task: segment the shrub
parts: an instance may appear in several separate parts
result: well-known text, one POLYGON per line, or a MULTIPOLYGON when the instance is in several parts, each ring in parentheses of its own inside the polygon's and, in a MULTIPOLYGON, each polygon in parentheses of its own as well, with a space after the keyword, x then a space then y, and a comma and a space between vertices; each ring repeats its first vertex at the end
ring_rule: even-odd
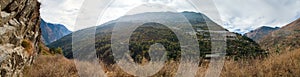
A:
POLYGON ((44 44, 40 43, 39 44, 39 49, 40 49, 38 53, 44 55, 49 55, 52 54, 48 51, 50 51, 49 48, 47 48, 44 44))
POLYGON ((33 50, 33 46, 32 42, 26 39, 22 41, 21 46, 24 47, 27 52, 27 53, 32 54, 33 50))
POLYGON ((51 54, 63 54, 63 52, 62 48, 58 47, 59 48, 51 48, 50 50, 51 54))

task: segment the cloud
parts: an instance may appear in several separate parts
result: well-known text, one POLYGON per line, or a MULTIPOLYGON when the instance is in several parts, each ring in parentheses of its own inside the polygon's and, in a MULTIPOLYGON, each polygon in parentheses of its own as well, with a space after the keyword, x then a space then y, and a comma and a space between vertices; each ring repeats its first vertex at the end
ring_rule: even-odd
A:
POLYGON ((243 33, 247 32, 250 30, 255 29, 262 26, 267 26, 276 27, 274 26, 280 27, 293 21, 298 18, 299 18, 300 11, 299 6, 300 8, 300 1, 298 0, 215 0, 216 5, 219 10, 221 17, 221 18, 226 25, 222 25, 231 31, 234 31, 240 29, 240 32, 243 33))
POLYGON ((66 25, 67 28, 71 30, 73 30, 73 26, 79 9, 83 1, 84 0, 38 0, 42 3, 40 11, 41 12, 41 16, 44 20, 48 22, 66 25))
MULTIPOLYGON (((280 27, 285 25, 300 17, 300 0, 214 0, 214 1, 219 13, 215 12, 203 12, 210 17, 216 19, 220 16, 220 20, 214 20, 219 24, 228 29, 235 32, 244 33, 257 28, 261 26, 269 26, 273 27, 278 26, 280 27)), ((56 23, 60 23, 66 25, 70 29, 74 31, 79 29, 73 29, 74 24, 79 10, 82 5, 83 0, 39 0, 42 4, 41 10, 41 14, 42 18, 49 22, 56 23)), ((104 12, 103 16, 98 23, 99 24, 105 23, 105 22, 116 19, 124 15, 129 11, 138 6, 145 3, 154 3, 163 4, 178 11, 195 11, 192 5, 185 0, 116 0, 108 7, 106 12, 104 12)), ((203 4, 202 7, 207 10, 212 9, 211 4, 203 4)), ((95 20, 95 18, 91 17, 86 17, 85 20, 95 20)), ((89 9, 93 9, 97 10, 97 6, 92 8, 86 8, 89 9)), ((86 28, 85 26, 81 28, 86 28)), ((143 10, 146 11, 148 10, 143 10)))
POLYGON ((130 15, 145 12, 152 12, 163 11, 167 11, 171 9, 160 7, 160 9, 143 9, 139 10, 135 7, 142 7, 143 4, 150 3, 155 3, 168 6, 170 8, 175 9, 175 11, 182 11, 189 10, 187 11, 196 10, 190 5, 189 5, 187 1, 181 0, 116 0, 108 7, 103 16, 104 16, 103 19, 97 24, 102 24, 111 20, 113 20, 125 15, 130 15))

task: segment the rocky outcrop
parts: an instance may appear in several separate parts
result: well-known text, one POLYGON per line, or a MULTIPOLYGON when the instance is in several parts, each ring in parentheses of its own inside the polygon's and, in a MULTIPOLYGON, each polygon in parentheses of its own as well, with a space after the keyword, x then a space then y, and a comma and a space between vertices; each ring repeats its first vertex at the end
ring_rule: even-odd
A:
POLYGON ((1 16, 0 23, 0 76, 22 76, 22 71, 26 65, 30 65, 32 63, 35 56, 39 50, 40 38, 40 28, 39 5, 40 5, 37 0, 1 0, 0 3, 0 13, 1 11, 0 18, 1 16))

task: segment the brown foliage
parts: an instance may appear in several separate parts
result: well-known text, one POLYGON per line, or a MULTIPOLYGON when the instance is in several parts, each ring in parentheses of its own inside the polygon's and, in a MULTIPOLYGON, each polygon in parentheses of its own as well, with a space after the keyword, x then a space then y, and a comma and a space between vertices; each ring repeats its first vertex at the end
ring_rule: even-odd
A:
POLYGON ((24 47, 28 54, 32 54, 33 52, 33 45, 31 41, 26 39, 22 41, 21 46, 24 47))
POLYGON ((282 54, 273 54, 271 55, 267 58, 263 60, 259 60, 243 61, 226 61, 222 72, 221 76, 230 77, 251 77, 255 76, 262 77, 276 77, 280 76, 289 77, 299 77, 300 69, 300 49, 292 51, 290 51, 286 52, 282 54))
POLYGON ((50 56, 48 55, 39 55, 41 56, 37 57, 36 62, 34 62, 34 64, 30 66, 25 68, 24 72, 24 76, 27 77, 78 77, 76 68, 72 60, 69 60, 65 58, 61 55, 50 56))
MULTIPOLYGON (((288 76, 299 77, 300 69, 300 49, 292 51, 291 51, 280 54, 272 54, 268 57, 264 59, 254 59, 250 60, 248 59, 244 61, 242 60, 237 61, 231 60, 226 60, 220 76, 225 77, 257 77, 255 76, 262 77, 267 77, 288 76)), ((73 60, 69 60, 60 55, 51 56, 47 56, 43 55, 44 56, 40 56, 32 66, 27 68, 24 72, 24 75, 30 77, 76 77, 78 76, 76 68, 74 63, 73 60)), ((105 73, 108 77, 131 77, 133 76, 123 71, 118 65, 114 64, 110 65, 104 64, 101 61, 100 64, 105 73)), ((171 61, 166 63, 164 67, 156 74, 151 77, 171 77, 176 75, 176 73, 179 63, 175 61, 171 61)), ((81 74, 84 76, 89 76, 97 71, 98 69, 91 68, 87 68, 92 65, 91 64, 87 62, 79 62, 87 65, 86 69, 90 69, 81 74)), ((207 63, 201 65, 198 69, 196 76, 199 77, 205 76, 205 75, 207 68, 207 63)), ((190 63, 186 62, 188 63, 184 63, 186 66, 190 65, 190 63)))

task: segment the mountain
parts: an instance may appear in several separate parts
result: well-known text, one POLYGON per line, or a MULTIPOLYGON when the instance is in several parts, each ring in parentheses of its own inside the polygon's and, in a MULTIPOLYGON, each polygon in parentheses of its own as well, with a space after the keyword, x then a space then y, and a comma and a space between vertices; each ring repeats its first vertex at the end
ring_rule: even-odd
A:
POLYGON ((297 19, 291 23, 279 29, 272 32, 263 38, 264 39, 259 40, 259 43, 263 48, 272 52, 291 51, 297 49, 299 49, 300 45, 300 19, 297 19))
POLYGON ((257 42, 264 37, 273 31, 280 29, 278 28, 280 27, 271 28, 273 27, 263 26, 261 27, 260 27, 245 34, 245 36, 246 36, 252 39, 257 42))
POLYGON ((0 77, 23 77, 22 70, 23 72, 24 67, 32 64, 36 58, 36 56, 39 52, 40 50, 39 45, 42 44, 40 39, 41 37, 40 28, 39 23, 40 25, 40 12, 39 14, 40 3, 36 0, 1 0, 0 3, 0 57, 0 77))
POLYGON ((41 20, 41 25, 40 23, 42 34, 43 39, 42 39, 43 41, 46 45, 51 43, 61 38, 66 35, 71 33, 71 31, 67 29, 64 25, 58 24, 47 23, 47 22, 42 19, 41 20))
MULTIPOLYGON (((179 20, 178 16, 172 16, 178 14, 182 15, 186 18, 188 22, 190 22, 195 31, 197 31, 197 35, 200 51, 202 58, 206 58, 205 54, 210 54, 211 50, 211 38, 208 28, 207 23, 210 23, 210 27, 212 32, 224 31, 228 35, 237 35, 235 36, 228 36, 227 43, 227 47, 226 54, 229 58, 240 59, 254 58, 260 56, 264 56, 265 54, 264 50, 261 49, 257 43, 253 41, 249 38, 245 36, 240 35, 236 33, 232 33, 215 23, 206 16, 200 13, 190 12, 175 13, 173 12, 146 12, 148 13, 143 13, 131 15, 124 16, 116 20, 103 24, 99 26, 80 30, 75 32, 77 34, 72 36, 72 33, 48 45, 51 48, 55 48, 60 47, 64 50, 64 55, 68 58, 73 58, 72 45, 72 37, 77 39, 81 41, 73 41, 73 43, 80 44, 89 44, 91 39, 85 35, 88 35, 96 29, 95 42, 95 46, 97 57, 103 61, 111 63, 113 61, 111 45, 111 37, 112 31, 115 25, 120 24, 124 27, 132 27, 127 24, 133 24, 143 22, 149 19, 154 18, 158 20, 156 21, 161 21, 172 24, 176 24, 185 25, 182 20, 179 20)), ((161 43, 165 47, 168 52, 169 59, 177 60, 180 55, 180 45, 176 36, 174 32, 164 25, 159 23, 153 22, 149 22, 143 24, 137 28, 135 30, 130 38, 130 42, 129 49, 132 51, 130 56, 134 58, 134 61, 141 62, 144 60, 149 60, 149 54, 145 52, 147 52, 151 45, 157 43, 161 43)), ((82 49, 88 48, 94 45, 84 45, 75 48, 82 49)), ((84 54, 96 54, 93 52, 88 52, 88 51, 84 54)), ((77 52, 74 52, 75 55, 78 55, 77 52)))

